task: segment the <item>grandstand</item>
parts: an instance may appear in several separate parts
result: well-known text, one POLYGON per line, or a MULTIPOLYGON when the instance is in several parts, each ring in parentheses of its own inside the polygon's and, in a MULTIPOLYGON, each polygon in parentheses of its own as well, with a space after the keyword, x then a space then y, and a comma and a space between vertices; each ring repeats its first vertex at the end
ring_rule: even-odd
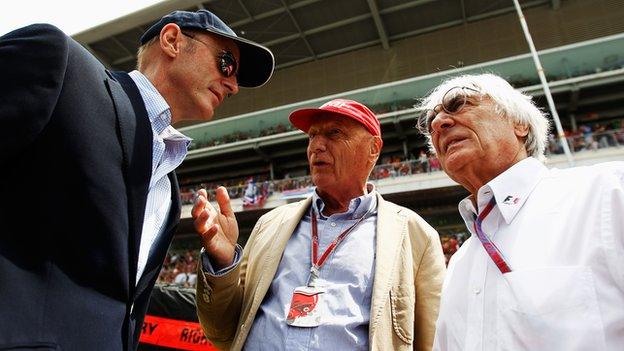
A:
MULTIPOLYGON (((305 151, 307 140, 305 135, 289 126, 287 118, 292 109, 315 107, 334 97, 350 98, 365 103, 379 114, 385 147, 371 179, 387 199, 414 210, 424 217, 442 234, 461 240, 465 227, 457 211, 457 202, 468 194, 436 167, 435 158, 420 155, 428 146, 413 126, 419 112, 413 106, 419 98, 445 78, 463 73, 492 72, 499 74, 530 95, 546 110, 546 102, 511 0, 218 0, 212 1, 174 0, 161 3, 73 36, 111 68, 125 70, 134 69, 138 38, 156 19, 174 9, 208 9, 229 23, 237 33, 268 46, 276 55, 277 69, 271 81, 260 89, 243 91, 225 102, 211 122, 184 126, 181 131, 194 139, 191 151, 177 172, 185 199, 189 202, 198 187, 212 188, 220 184, 229 185, 241 231, 241 243, 245 242, 256 219, 271 208, 307 196, 310 188, 305 151)), ((624 24, 624 6, 617 0, 520 0, 544 66, 559 114, 577 165, 620 159, 624 156, 624 24)), ((172 249, 176 251, 199 248, 190 217, 190 205, 186 205, 172 249)), ((549 147, 549 166, 568 167, 567 162, 554 138, 549 147)))

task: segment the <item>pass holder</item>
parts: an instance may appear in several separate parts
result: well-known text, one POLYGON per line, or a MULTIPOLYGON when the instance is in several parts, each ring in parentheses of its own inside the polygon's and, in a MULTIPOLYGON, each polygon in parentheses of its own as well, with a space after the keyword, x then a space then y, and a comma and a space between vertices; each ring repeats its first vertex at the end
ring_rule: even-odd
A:
POLYGON ((319 259, 318 254, 318 243, 317 220, 313 209, 311 209, 312 242, 310 275, 306 286, 301 286, 294 289, 286 321, 288 325, 296 327, 317 327, 323 323, 322 297, 326 290, 320 283, 320 269, 334 250, 359 223, 368 216, 368 210, 358 221, 335 238, 319 259))
POLYGON ((320 304, 323 295, 326 291, 324 288, 315 286, 301 286, 294 289, 286 322, 288 325, 296 327, 316 327, 322 324, 323 320, 320 304))

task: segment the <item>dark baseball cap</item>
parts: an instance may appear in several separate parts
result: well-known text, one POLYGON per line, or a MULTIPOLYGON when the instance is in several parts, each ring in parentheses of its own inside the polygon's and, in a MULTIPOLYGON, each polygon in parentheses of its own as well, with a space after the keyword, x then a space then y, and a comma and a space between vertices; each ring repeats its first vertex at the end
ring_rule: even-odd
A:
POLYGON ((164 26, 170 23, 175 23, 182 29, 204 30, 209 32, 232 40, 238 45, 240 52, 239 70, 237 76, 238 85, 242 87, 252 88, 261 86, 269 80, 273 72, 275 63, 274 57, 271 51, 266 47, 252 41, 237 36, 236 33, 214 14, 206 10, 202 9, 195 12, 183 11, 175 11, 163 17, 146 31, 140 39, 141 46, 159 34, 164 26))

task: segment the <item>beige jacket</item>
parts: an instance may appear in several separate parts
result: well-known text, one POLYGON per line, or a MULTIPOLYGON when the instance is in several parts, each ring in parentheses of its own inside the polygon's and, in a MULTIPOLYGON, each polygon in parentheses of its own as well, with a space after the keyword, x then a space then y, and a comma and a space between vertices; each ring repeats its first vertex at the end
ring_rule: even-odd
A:
MULTIPOLYGON (((437 232, 413 211, 383 200, 377 193, 378 201, 375 272, 370 316, 369 341, 371 350, 428 350, 432 348, 435 324, 438 313, 440 292, 445 272, 444 258, 437 232)), ((199 269, 196 303, 200 322, 208 339, 222 350, 240 350, 244 344, 260 305, 274 277, 287 242, 311 203, 311 198, 299 202, 281 206, 262 216, 256 224, 244 249, 240 265, 224 276, 214 277, 206 275, 199 269)))

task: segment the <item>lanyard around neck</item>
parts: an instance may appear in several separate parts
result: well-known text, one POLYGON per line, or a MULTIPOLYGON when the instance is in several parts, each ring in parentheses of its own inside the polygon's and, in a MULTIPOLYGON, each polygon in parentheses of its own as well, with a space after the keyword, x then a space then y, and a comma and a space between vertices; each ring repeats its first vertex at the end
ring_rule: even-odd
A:
POLYGON ((311 212, 312 245, 311 254, 311 264, 312 262, 311 272, 312 278, 318 278, 320 268, 321 268, 329 256, 334 252, 336 248, 348 235, 354 228, 366 218, 370 210, 368 211, 362 216, 352 225, 337 236, 330 244, 323 253, 319 259, 318 254, 318 234, 316 213, 312 207, 311 212))
POLYGON ((474 228, 477 235, 487 253, 499 269, 503 274, 511 272, 511 268, 510 267, 505 260, 500 250, 496 246, 482 230, 482 222, 491 211, 496 205, 496 201, 493 196, 490 202, 486 206, 479 214, 476 219, 474 223, 474 228))

